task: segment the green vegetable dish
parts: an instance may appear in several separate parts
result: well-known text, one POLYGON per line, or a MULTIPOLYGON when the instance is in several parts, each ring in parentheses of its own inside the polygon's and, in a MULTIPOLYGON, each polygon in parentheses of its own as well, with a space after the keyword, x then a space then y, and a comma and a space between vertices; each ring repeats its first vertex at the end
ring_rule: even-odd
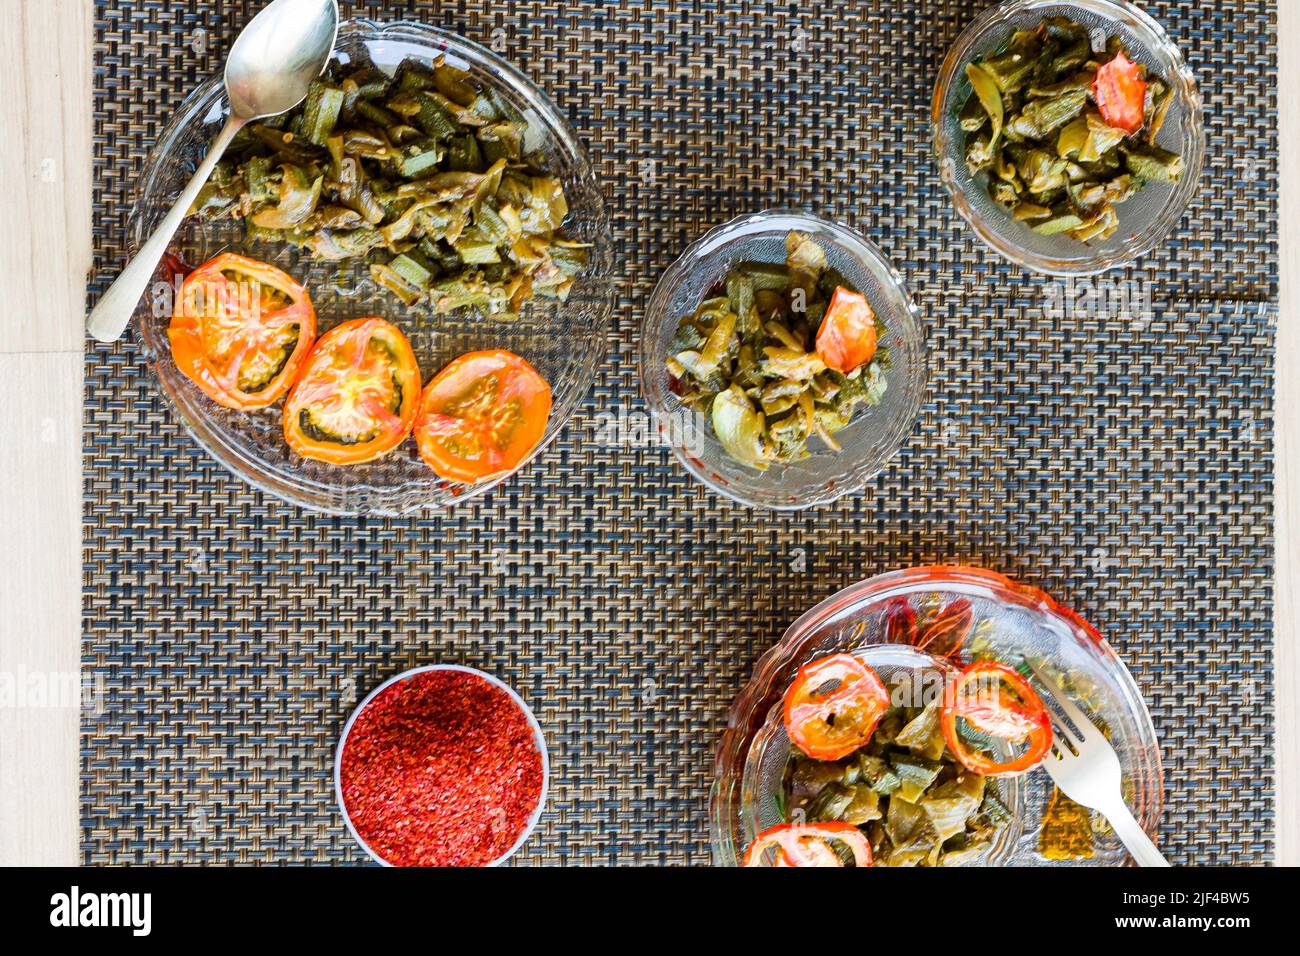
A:
POLYGON ((527 124, 499 94, 439 59, 431 67, 408 59, 392 79, 373 66, 352 66, 314 84, 304 104, 288 114, 247 126, 239 134, 190 212, 209 219, 243 219, 249 240, 296 245, 325 261, 367 260, 372 278, 410 307, 423 302, 438 314, 469 306, 501 318, 511 318, 534 294, 565 300, 588 257, 586 245, 565 239, 559 230, 569 211, 561 181, 545 174, 537 157, 525 151, 527 124))
POLYGON ((787 258, 784 264, 749 262, 736 265, 693 313, 680 319, 666 364, 674 394, 708 419, 724 451, 737 462, 761 470, 775 464, 796 462, 809 456, 808 440, 814 435, 834 452, 841 449, 833 435, 847 426, 859 408, 878 404, 887 388, 888 350, 876 342, 886 332, 865 298, 828 264, 824 249, 808 235, 792 231, 787 237, 787 258))
POLYGON ((1164 79, 1148 75, 1146 67, 1130 60, 1120 38, 1110 37, 1104 53, 1094 53, 1092 38, 1086 26, 1055 16, 1033 31, 1016 31, 1001 51, 968 64, 965 72, 973 90, 959 116, 965 135, 965 159, 973 176, 986 175, 991 198, 1029 228, 1042 235, 1063 234, 1082 242, 1107 239, 1119 229, 1118 207, 1150 182, 1177 182, 1185 171, 1182 157, 1155 144, 1174 99, 1174 91, 1164 79))
POLYGON ((861 829, 870 846, 873 866, 957 866, 978 862, 1013 816, 999 796, 997 781, 965 769, 947 747, 940 721, 940 699, 923 708, 890 707, 865 746, 837 761, 813 760, 794 748, 785 775, 783 816, 812 823, 845 822, 861 829))

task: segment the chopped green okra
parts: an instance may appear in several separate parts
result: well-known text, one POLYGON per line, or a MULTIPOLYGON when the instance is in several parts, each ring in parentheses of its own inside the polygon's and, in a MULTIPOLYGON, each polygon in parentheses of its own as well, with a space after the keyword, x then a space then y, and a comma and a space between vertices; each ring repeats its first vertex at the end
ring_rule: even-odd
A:
POLYGON ((871 845, 872 866, 955 866, 979 863, 1000 835, 1014 820, 996 780, 966 770, 948 747, 941 726, 941 695, 925 706, 890 706, 870 740, 848 756, 834 761, 814 759, 793 746, 776 797, 783 819, 858 826, 871 845))
POLYGON ((318 146, 324 146, 326 138, 332 135, 345 99, 345 95, 342 89, 317 81, 311 84, 301 118, 301 133, 312 143, 318 146))

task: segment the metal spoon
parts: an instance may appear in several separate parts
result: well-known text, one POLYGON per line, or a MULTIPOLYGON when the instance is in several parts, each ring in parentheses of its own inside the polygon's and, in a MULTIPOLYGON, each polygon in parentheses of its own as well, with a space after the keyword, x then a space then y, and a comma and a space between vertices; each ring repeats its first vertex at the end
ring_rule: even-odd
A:
POLYGON ((159 226, 99 302, 87 321, 88 332, 101 342, 111 342, 120 337, 143 296, 166 249, 204 184, 238 131, 250 121, 284 113, 303 102, 314 79, 320 75, 329 61, 337 36, 339 21, 338 0, 274 0, 247 25, 230 50, 225 69, 225 85, 231 108, 227 123, 209 147, 208 154, 159 226))

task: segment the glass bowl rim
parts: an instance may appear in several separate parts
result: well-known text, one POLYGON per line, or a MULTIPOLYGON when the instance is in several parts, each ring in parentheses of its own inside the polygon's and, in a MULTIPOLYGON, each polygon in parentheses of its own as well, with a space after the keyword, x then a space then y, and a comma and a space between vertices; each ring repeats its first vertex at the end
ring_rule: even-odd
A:
POLYGON ((429 672, 448 671, 471 674, 504 691, 525 717, 532 731, 542 764, 542 781, 538 801, 523 830, 513 845, 500 856, 484 866, 491 867, 498 866, 510 859, 527 841, 535 830, 546 807, 549 793, 550 775, 549 753, 542 728, 532 709, 512 687, 493 675, 469 666, 452 664, 432 664, 411 668, 389 677, 377 686, 354 708, 340 733, 334 756, 334 788, 335 800, 348 831, 359 846, 376 862, 385 867, 396 866, 372 849, 357 831, 345 804, 341 784, 343 754, 348 737, 358 717, 381 693, 398 683, 429 672))
MULTIPOLYGON (((151 346, 139 327, 141 316, 150 308, 147 294, 131 317, 135 340, 156 384, 176 418, 208 456, 245 484, 300 509, 338 516, 399 516, 440 513, 487 494, 502 484, 517 478, 564 433, 595 383, 596 371, 608 352, 615 296, 613 277, 605 277, 607 289, 597 332, 592 336, 596 354, 585 390, 572 397, 564 419, 512 472, 472 485, 465 485, 448 501, 421 499, 411 481, 397 488, 366 485, 344 488, 308 479, 266 464, 260 455, 248 453, 203 411, 203 399, 173 387, 161 366, 171 358, 151 346)), ((584 143, 557 104, 518 67, 475 41, 453 31, 408 18, 381 22, 361 16, 341 21, 331 63, 347 40, 406 39, 438 51, 449 51, 498 76, 501 82, 543 117, 546 134, 574 161, 579 178, 586 180, 597 207, 599 231, 606 237, 607 255, 613 252, 607 201, 584 143)), ((135 182, 127 233, 128 256, 136 255, 147 238, 145 209, 149 186, 185 131, 215 107, 227 112, 223 73, 217 72, 200 81, 183 99, 146 157, 135 182)))
POLYGON ((645 307, 639 329, 638 370, 642 395, 659 431, 686 472, 717 494, 743 506, 764 510, 794 512, 827 505, 859 491, 894 458, 920 419, 929 380, 929 359, 920 309, 901 271, 876 243, 845 223, 805 209, 774 207, 754 213, 742 214, 709 229, 693 243, 662 273, 645 307), (911 411, 895 419, 887 429, 888 449, 875 470, 792 502, 757 501, 714 479, 709 471, 672 438, 674 431, 664 417, 668 410, 666 391, 662 386, 662 369, 656 369, 649 344, 662 323, 656 317, 671 321, 666 307, 672 294, 697 266, 699 260, 735 237, 784 233, 801 226, 830 232, 851 256, 874 263, 889 277, 889 285, 906 305, 905 311, 917 332, 917 360, 915 369, 905 382, 911 411))
POLYGON ((1095 275, 1135 262, 1168 239, 1199 192, 1204 168, 1206 140, 1202 101, 1194 72, 1160 21, 1127 0, 1005 0, 983 11, 964 29, 947 54, 939 72, 931 102, 931 153, 943 183, 959 215, 983 242, 1010 262, 1040 274, 1063 277, 1095 275), (975 210, 946 160, 948 136, 945 105, 951 90, 959 80, 958 71, 969 61, 973 48, 993 30, 1007 24, 1012 18, 1040 7, 1073 7, 1128 24, 1141 40, 1144 49, 1162 54, 1173 66, 1172 85, 1183 103, 1183 152, 1187 170, 1165 204, 1142 231, 1109 253, 1098 251, 1093 256, 1060 259, 1034 252, 975 210))

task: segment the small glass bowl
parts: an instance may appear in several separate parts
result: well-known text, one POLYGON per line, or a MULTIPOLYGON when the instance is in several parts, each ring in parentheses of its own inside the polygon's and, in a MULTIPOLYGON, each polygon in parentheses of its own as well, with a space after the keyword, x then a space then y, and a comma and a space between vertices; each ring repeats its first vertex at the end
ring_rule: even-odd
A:
POLYGON ((535 829, 545 809, 549 787, 549 756, 541 726, 531 709, 515 690, 494 676, 474 668, 458 665, 425 665, 402 672, 386 680, 369 693, 353 711, 343 729, 336 748, 334 763, 334 780, 335 798, 348 831, 356 842, 376 862, 383 866, 392 867, 391 863, 373 850, 357 831, 347 810, 342 789, 342 761, 348 736, 359 715, 385 690, 397 683, 430 671, 457 671, 474 675, 505 692, 524 715, 533 732, 535 744, 540 755, 542 768, 542 783, 537 805, 530 815, 524 828, 515 842, 507 851, 486 866, 494 867, 505 863, 525 844, 535 829))
MULTIPOLYGON (((833 653, 851 652, 878 668, 885 683, 899 671, 925 669, 933 659, 900 642, 885 623, 899 603, 908 603, 921 621, 958 601, 969 602, 982 656, 1013 664, 1029 658, 1066 685, 1078 705, 1106 731, 1120 761, 1125 800, 1147 833, 1154 836, 1162 814, 1163 788, 1160 753, 1150 715, 1131 674, 1107 642, 1091 625, 1038 589, 1015 582, 996 572, 969 567, 935 566, 889 572, 855 584, 824 600, 793 623, 779 642, 756 663, 752 677, 733 701, 716 754, 710 801, 710 827, 714 862, 722 866, 738 866, 759 825, 775 822, 775 808, 763 796, 781 755, 777 741, 782 697, 802 664, 833 653)), ((1018 777, 999 779, 998 787, 1014 818, 982 861, 984 865, 1045 866, 1117 866, 1129 861, 1128 853, 1102 817, 1092 814, 1090 854, 1067 858, 1043 853, 1041 843, 1056 788, 1042 769, 1018 777)))
MULTIPOLYGON (((518 69, 490 51, 454 33, 409 20, 384 24, 356 18, 342 24, 332 61, 343 65, 369 62, 391 75, 409 58, 428 64, 439 55, 500 95, 529 121, 525 148, 540 155, 544 168, 562 180, 570 211, 563 228, 569 237, 590 244, 590 260, 565 303, 539 297, 528 303, 516 321, 487 319, 472 308, 435 316, 426 304, 410 308, 371 281, 366 262, 326 263, 294 248, 246 241, 242 223, 186 218, 159 268, 154 287, 135 312, 135 328, 148 362, 181 422, 212 457, 249 484, 303 508, 338 514, 406 514, 449 507, 486 493, 512 475, 468 486, 439 479, 420 458, 412 440, 372 463, 343 467, 302 458, 290 451, 283 438, 280 403, 256 413, 232 411, 216 404, 176 367, 167 338, 176 260, 196 266, 225 251, 239 252, 281 268, 307 287, 317 311, 320 334, 349 317, 380 316, 399 326, 411 340, 425 382, 457 356, 478 349, 505 348, 520 354, 544 376, 552 388, 553 408, 544 436, 516 473, 554 441, 588 393, 605 353, 614 297, 612 238, 605 200, 582 142, 556 105, 518 69)), ((208 78, 180 104, 140 175, 130 234, 133 253, 148 238, 203 158, 228 109, 221 75, 208 78)))
POLYGON ((1204 159, 1205 137, 1201 100, 1194 75, 1161 24, 1126 0, 1007 0, 978 16, 962 34, 942 65, 932 102, 932 135, 934 155, 943 181, 960 213, 981 239, 1007 259, 1035 272, 1062 276, 1096 274, 1137 259, 1167 239, 1198 191, 1204 159), (1120 35, 1132 58, 1172 85, 1175 99, 1157 141, 1159 146, 1182 154, 1187 171, 1177 184, 1151 183, 1118 207, 1120 227, 1110 239, 1084 244, 1063 235, 1042 236, 1014 218, 987 195, 987 173, 973 178, 964 160, 966 134, 959 125, 959 112, 972 91, 964 68, 977 57, 997 51, 1016 29, 1033 29, 1048 16, 1065 16, 1097 32, 1097 38, 1120 35))
POLYGON ((917 421, 927 383, 924 336, 917 309, 900 273, 872 242, 846 226, 812 214, 792 210, 778 209, 740 217, 715 228, 696 242, 663 274, 649 300, 641 329, 639 368, 642 390, 660 432, 686 470, 716 493, 746 505, 781 510, 797 510, 825 504, 861 489, 895 454, 917 421), (759 471, 734 461, 726 454, 705 417, 682 403, 672 391, 666 363, 680 318, 690 315, 733 266, 746 261, 784 263, 786 235, 794 229, 809 234, 825 248, 828 263, 864 294, 888 330, 879 342, 888 348, 893 367, 885 374, 889 383, 879 406, 859 409, 848 427, 835 435, 843 450, 834 453, 814 437, 808 441, 809 458, 759 471))

